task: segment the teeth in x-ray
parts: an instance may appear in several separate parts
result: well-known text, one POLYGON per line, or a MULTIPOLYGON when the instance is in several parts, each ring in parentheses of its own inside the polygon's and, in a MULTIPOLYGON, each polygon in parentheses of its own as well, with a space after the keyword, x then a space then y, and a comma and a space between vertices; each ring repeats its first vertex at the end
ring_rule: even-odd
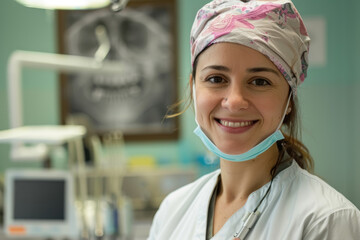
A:
POLYGON ((136 97, 141 94, 142 88, 142 82, 140 76, 136 76, 136 74, 130 74, 130 75, 106 77, 107 76, 98 76, 93 79, 90 89, 89 88, 90 93, 89 95, 92 101, 114 101, 125 100, 131 97, 136 97))

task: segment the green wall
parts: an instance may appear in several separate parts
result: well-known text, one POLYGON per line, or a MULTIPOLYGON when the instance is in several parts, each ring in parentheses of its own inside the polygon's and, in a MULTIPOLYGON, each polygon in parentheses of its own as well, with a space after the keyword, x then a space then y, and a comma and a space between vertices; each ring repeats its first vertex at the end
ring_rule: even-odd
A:
MULTIPOLYGON (((360 131, 360 111, 358 105, 360 98, 359 94, 360 88, 360 48, 357 44, 360 40, 360 23, 356 17, 355 9, 359 9, 360 3, 354 0, 347 1, 347 5, 339 4, 335 1, 320 0, 316 1, 306 0, 293 0, 303 17, 322 16, 327 20, 327 63, 325 67, 310 67, 308 77, 299 91, 299 96, 303 120, 303 140, 310 150, 315 160, 315 172, 360 207, 360 144, 357 138, 360 131)), ((6 72, 7 59, 15 49, 48 52, 56 52, 55 12, 26 8, 21 6, 12 0, 2 0, 0 4, 0 111, 0 130, 9 128, 8 115, 6 72)), ((25 118, 25 124, 57 124, 59 117, 58 91, 55 73, 43 71, 24 70, 23 87, 25 118)), ((127 148, 128 155, 147 154, 171 163, 192 164, 198 154, 202 154, 204 149, 201 143, 192 133, 195 126, 193 113, 191 109, 180 118, 181 135, 179 141, 145 143, 128 143, 127 148)), ((203 0, 178 0, 178 63, 180 83, 179 88, 179 96, 184 96, 190 71, 189 36, 191 25, 197 10, 200 6, 207 2, 203 0)), ((8 155, 9 146, 2 144, 0 148, 0 173, 9 167, 20 165, 10 161, 8 155)), ((37 166, 38 164, 21 164, 21 165, 37 166)))
POLYGON ((307 78, 300 91, 299 97, 301 102, 303 123, 303 140, 310 150, 315 160, 315 169, 317 174, 350 199, 359 207, 360 203, 360 183, 359 178, 360 164, 359 166, 360 156, 357 150, 360 146, 359 141, 356 141, 356 134, 360 132, 357 124, 360 116, 359 99, 356 89, 359 90, 360 76, 357 69, 360 62, 359 54, 355 54, 360 50, 357 44, 356 37, 359 41, 360 28, 358 19, 355 19, 355 8, 360 4, 356 1, 347 1, 347 4, 339 4, 335 1, 303 1, 294 1, 303 17, 320 15, 326 18, 327 32, 327 63, 325 67, 311 67, 307 78))
MULTIPOLYGON (((0 2, 0 66, 0 129, 3 130, 9 128, 7 90, 7 81, 6 77, 7 69, 7 62, 10 55, 16 49, 47 52, 53 52, 56 48, 56 40, 54 25, 54 17, 53 12, 43 10, 26 8, 11 0, 4 0, 0 2)), ((57 84, 55 74, 51 72, 30 70, 25 70, 23 73, 23 88, 24 124, 58 124, 58 119, 57 84)), ((9 145, 0 144, 0 168, 1 172, 7 167, 20 165, 9 161, 8 153, 9 145)), ((36 166, 40 164, 21 164, 21 166, 36 166)))
POLYGON ((347 142, 350 146, 351 157, 350 160, 350 166, 349 168, 353 171, 350 171, 349 184, 350 191, 348 196, 357 206, 359 209, 360 205, 360 143, 359 139, 360 127, 360 109, 359 105, 360 101, 360 66, 359 68, 360 60, 360 48, 358 43, 360 42, 360 23, 356 10, 360 8, 360 1, 353 1, 354 4, 351 9, 349 22, 350 21, 355 25, 348 28, 348 30, 352 44, 350 45, 351 57, 347 62, 350 66, 350 71, 354 76, 350 79, 353 81, 352 88, 349 92, 351 97, 349 106, 350 110, 351 122, 349 139, 347 142))

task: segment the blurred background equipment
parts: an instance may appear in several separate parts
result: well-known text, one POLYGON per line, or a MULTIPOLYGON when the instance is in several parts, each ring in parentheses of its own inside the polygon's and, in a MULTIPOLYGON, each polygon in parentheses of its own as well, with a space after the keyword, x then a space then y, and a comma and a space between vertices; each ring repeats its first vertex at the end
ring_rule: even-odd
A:
POLYGON ((4 228, 8 236, 22 238, 36 237, 59 238, 74 238, 78 236, 78 223, 74 203, 75 201, 73 187, 73 176, 67 171, 43 170, 10 170, 6 172, 5 182, 6 186, 5 191, 5 215, 4 228))

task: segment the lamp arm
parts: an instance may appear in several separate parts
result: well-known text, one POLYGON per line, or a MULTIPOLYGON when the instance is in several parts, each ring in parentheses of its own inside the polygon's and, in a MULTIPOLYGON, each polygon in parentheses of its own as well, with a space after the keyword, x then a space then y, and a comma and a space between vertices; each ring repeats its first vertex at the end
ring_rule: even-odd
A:
POLYGON ((100 62, 93 58, 60 54, 36 52, 24 51, 15 51, 10 57, 8 65, 8 94, 10 118, 10 124, 11 128, 18 127, 23 125, 22 106, 21 83, 22 74, 21 73, 23 67, 55 70, 60 72, 75 73, 98 73, 109 74, 120 73, 124 70, 124 65, 122 62, 110 61, 106 61, 100 62))
MULTIPOLYGON (((101 61, 101 62, 94 58, 61 54, 24 51, 16 51, 9 56, 7 77, 8 89, 9 115, 10 128, 15 128, 23 125, 23 111, 21 87, 22 87, 22 68, 25 67, 54 70, 59 72, 74 73, 93 73, 112 74, 116 73, 118 74, 123 72, 125 68, 124 62, 116 61, 101 61)), ((27 155, 31 158, 29 150, 24 150, 25 154, 21 154, 21 149, 26 147, 22 144, 13 144, 12 155, 15 158, 23 159, 27 155)), ((34 154, 42 158, 46 151, 44 148, 42 154, 34 154)), ((39 149, 35 150, 38 153, 39 149)))

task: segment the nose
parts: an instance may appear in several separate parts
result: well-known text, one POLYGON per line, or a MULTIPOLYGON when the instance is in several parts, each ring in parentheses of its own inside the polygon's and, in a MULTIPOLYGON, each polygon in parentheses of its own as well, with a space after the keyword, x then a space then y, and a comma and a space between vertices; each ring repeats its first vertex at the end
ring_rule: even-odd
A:
POLYGON ((222 106, 232 112, 236 112, 238 111, 247 109, 249 106, 249 102, 247 97, 246 90, 239 86, 235 87, 229 88, 223 100, 222 101, 222 106))

